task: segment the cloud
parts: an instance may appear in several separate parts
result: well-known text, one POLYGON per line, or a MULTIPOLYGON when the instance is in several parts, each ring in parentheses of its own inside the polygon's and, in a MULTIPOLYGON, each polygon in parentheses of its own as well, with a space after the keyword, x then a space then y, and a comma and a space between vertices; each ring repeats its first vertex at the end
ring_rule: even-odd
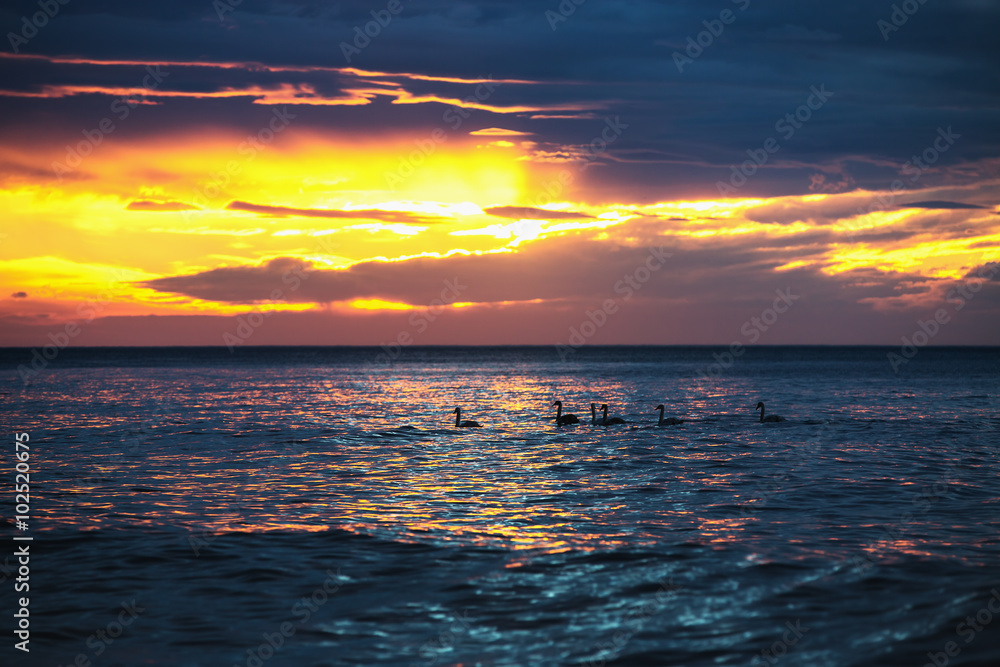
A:
POLYGON ((968 279, 984 279, 996 282, 1000 282, 1000 262, 989 262, 973 268, 966 273, 964 277, 968 279))
POLYGON ((141 286, 164 292, 175 293, 206 300, 234 303, 252 303, 279 300, 289 300, 284 295, 295 281, 312 270, 311 263, 291 258, 276 258, 258 266, 222 267, 192 275, 161 278, 137 283, 141 286), (276 290, 281 290, 282 296, 276 299, 276 290))
POLYGON ((170 212, 194 210, 200 210, 200 207, 183 202, 170 200, 166 201, 142 200, 135 200, 128 203, 126 210, 134 211, 157 212, 170 212))
POLYGON ((943 209, 941 210, 954 209, 984 209, 988 207, 978 205, 958 202, 944 201, 922 201, 900 204, 900 208, 943 209))
POLYGON ((526 79, 501 79, 453 76, 435 76, 411 72, 363 70, 351 67, 333 67, 318 65, 293 66, 234 61, 213 62, 202 59, 113 59, 41 56, 0 52, 0 70, 9 63, 30 68, 38 77, 11 77, 0 90, 0 97, 52 99, 91 95, 134 98, 145 104, 161 104, 164 100, 184 98, 201 100, 246 98, 255 105, 368 106, 382 98, 401 105, 435 103, 502 114, 517 114, 535 112, 582 111, 603 107, 598 102, 553 101, 524 104, 499 105, 487 102, 496 86, 532 86, 539 82, 526 79))
MULTIPOLYGON (((422 343, 500 343, 543 344, 567 340, 568 328, 584 321, 611 298, 620 310, 591 342, 696 343, 758 342, 746 338, 744 324, 774 301, 777 289, 794 294, 797 304, 759 342, 870 343, 891 344, 913 328, 914 314, 942 304, 954 281, 871 267, 826 274, 820 265, 777 269, 802 258, 821 259, 826 247, 819 231, 792 238, 714 238, 711 243, 678 242, 668 249, 623 245, 599 239, 596 235, 555 238, 523 245, 517 253, 461 254, 386 262, 364 262, 339 270, 323 269, 289 256, 253 267, 229 267, 187 276, 173 276, 144 283, 152 289, 206 299, 248 304, 266 302, 275 289, 282 289, 288 302, 319 303, 377 300, 423 308, 450 294, 448 300, 474 305, 446 311, 450 326, 438 328, 422 343), (289 290, 288 279, 296 270, 303 275, 297 290, 289 290), (648 272, 642 269, 653 256, 659 257, 659 269, 648 272)), ((371 321, 370 336, 394 335, 410 325, 404 316, 339 309, 341 326, 354 332, 349 340, 364 344, 363 321, 371 321)), ((969 331, 952 330, 948 339, 985 341, 997 316, 997 301, 984 290, 975 300, 976 314, 964 315, 969 331)))
POLYGON ((531 136, 533 133, 505 129, 501 128, 491 127, 470 132, 469 134, 475 136, 531 136))
POLYGON ((582 219, 593 218, 593 216, 584 213, 571 211, 556 211, 531 207, 501 206, 497 207, 491 207, 483 209, 485 213, 493 216, 514 219, 540 219, 545 220, 568 219, 582 219))
POLYGON ((12 298, 27 298, 28 296, 27 292, 20 291, 12 294, 11 295, 12 298))
MULTIPOLYGON (((633 208, 627 217, 608 221, 579 212, 510 206, 484 208, 486 214, 508 219, 587 218, 587 222, 559 222, 554 226, 575 225, 554 235, 520 232, 518 242, 498 251, 471 253, 462 251, 406 257, 388 261, 365 260, 339 270, 309 265, 309 279, 289 298, 295 302, 321 304, 359 299, 375 299, 418 306, 434 298, 446 278, 470 285, 462 300, 472 303, 503 303, 540 300, 554 305, 614 295, 616 286, 648 258, 651 248, 666 244, 676 249, 663 271, 657 271, 638 297, 660 301, 660 307, 690 308, 696 302, 738 305, 757 299, 772 284, 794 279, 817 298, 872 308, 905 302, 907 308, 927 297, 938 274, 924 270, 926 263, 975 252, 979 239, 990 243, 985 248, 996 248, 990 223, 973 219, 979 211, 914 210, 906 213, 881 210, 870 216, 859 209, 877 193, 861 192, 784 198, 759 205, 752 201, 711 212, 690 203, 653 205, 654 216, 633 208), (600 228, 578 227, 600 221, 600 228)), ((146 282, 146 287, 207 300, 251 303, 265 300, 277 284, 273 265, 222 268, 189 276, 171 276, 146 282)), ((450 231, 451 235, 481 233, 497 236, 504 229, 450 231)), ((288 255, 286 262, 303 261, 288 255)))
POLYGON ((110 95, 141 94, 162 102, 118 132, 158 136, 174 122, 190 127, 256 129, 259 104, 295 104, 296 128, 371 137, 395 134, 418 138, 441 123, 442 112, 460 105, 460 119, 472 118, 461 131, 530 133, 541 148, 532 161, 558 163, 581 158, 580 148, 600 137, 605 117, 619 115, 629 128, 602 152, 603 167, 577 180, 573 201, 643 201, 718 197, 717 186, 774 132, 775 122, 805 103, 810 85, 827 85, 834 97, 794 134, 742 190, 741 195, 762 197, 847 189, 886 190, 910 157, 932 145, 938 125, 952 123, 963 138, 922 175, 922 182, 968 182, 985 174, 984 161, 997 157, 1000 131, 992 120, 993 72, 1000 50, 991 31, 998 10, 989 3, 930 3, 873 58, 871 41, 888 9, 858 0, 823 7, 780 0, 744 13, 681 74, 672 66, 670 49, 655 46, 657 40, 686 49, 686 39, 704 30, 705 5, 688 0, 666 3, 645 0, 577 12, 554 32, 535 3, 518 0, 457 5, 439 0, 410 5, 370 47, 347 64, 334 45, 353 40, 354 30, 372 19, 359 1, 327 6, 311 1, 288 4, 245 2, 221 22, 209 3, 185 2, 176 11, 127 8, 120 2, 65 7, 73 22, 53 21, 31 44, 36 56, 0 54, 0 81, 11 96, 0 103, 0 125, 12 137, 58 135, 60 146, 79 139, 81 119, 106 116, 110 95), (140 89, 147 65, 170 73, 156 92, 140 89), (466 101, 489 80, 501 85, 487 100, 466 101), (41 132, 24 131, 42 116, 52 119, 41 132))
POLYGON ((386 222, 424 225, 448 222, 448 218, 401 211, 396 211, 373 209, 364 210, 310 209, 255 204, 236 200, 226 205, 227 210, 255 213, 262 216, 277 217, 286 217, 295 216, 299 217, 378 220, 386 222))
MULTIPOLYGON (((231 303, 265 302, 276 288, 304 305, 363 298, 420 304, 437 297, 446 279, 469 285, 462 298, 482 306, 456 309, 464 323, 448 341, 544 342, 581 318, 643 260, 646 246, 665 243, 677 248, 667 267, 656 272, 601 335, 628 324, 613 341, 693 341, 737 338, 739 323, 786 282, 809 298, 794 310, 809 314, 788 339, 800 342, 897 342, 916 320, 879 320, 874 310, 901 294, 911 306, 946 284, 940 278, 996 258, 995 215, 953 202, 995 205, 998 193, 962 189, 1000 180, 1000 126, 995 121, 998 4, 979 0, 921 5, 920 14, 883 44, 876 23, 890 14, 888 3, 756 2, 679 73, 670 51, 686 49, 718 12, 695 0, 586 4, 554 30, 536 0, 412 3, 348 65, 337 45, 373 19, 371 2, 245 2, 221 19, 206 0, 148 3, 113 1, 68 4, 30 43, 31 56, 0 54, 0 183, 46 187, 52 167, 107 117, 116 129, 60 187, 118 208, 141 192, 164 200, 127 205, 130 211, 171 210, 169 202, 189 202, 275 110, 261 104, 294 104, 295 124, 228 184, 228 213, 207 209, 192 221, 162 216, 187 238, 141 237, 132 214, 83 207, 84 198, 45 208, 39 200, 15 211, 15 229, 30 229, 37 220, 66 223, 65 246, 79 255, 109 252, 94 233, 117 224, 122 248, 157 291, 231 303), (509 202, 486 210, 500 232, 522 218, 550 220, 543 241, 522 240, 516 252, 450 253, 458 242, 481 251, 504 246, 487 238, 447 236, 457 226, 443 224, 406 241, 362 232, 352 218, 372 229, 414 232, 429 223, 463 219, 465 213, 389 204, 389 200, 459 199, 473 207, 509 202), (718 187, 771 137, 781 145, 732 198, 733 209, 669 207, 632 224, 613 221, 614 230, 566 229, 605 222, 573 211, 642 211, 646 205, 719 199, 718 187), (430 185, 419 194, 387 192, 372 165, 412 152, 436 127, 452 131, 422 169, 430 185), (338 271, 301 262, 321 224, 304 218, 333 218, 345 266, 361 258, 410 256, 395 262, 363 261, 338 271), (806 104, 810 86, 826 86, 834 95, 792 134, 779 133, 775 124, 806 104), (960 138, 919 173, 914 167, 940 148, 938 127, 953 127, 960 138), (121 96, 150 101, 123 119, 110 107, 121 96), (297 160, 303 146, 331 145, 321 161, 297 160), (309 185, 286 168, 293 162, 330 183, 309 185), (169 73, 155 92, 141 87, 149 68, 169 73), (284 281, 291 266, 309 275, 295 291, 284 281), (323 209, 331 202, 363 202, 361 211, 323 209), (609 140, 607 120, 619 117, 623 131, 609 140), (522 158, 507 175, 499 155, 522 158), (475 163, 487 165, 491 177, 475 178, 475 163), (272 218, 290 217, 300 237, 272 218), (506 138, 518 146, 499 149, 489 143, 506 138), (495 95, 473 97, 496 83, 495 95), (601 166, 574 170, 573 161, 601 166), (446 166, 451 181, 435 177, 446 166)), ((293 319, 283 334, 293 341, 315 319, 293 319)), ((982 292, 962 317, 990 302, 982 292)), ((0 10, 12 27, 21 16, 0 10)))
MULTIPOLYGON (((851 290, 841 293, 841 285, 849 282, 846 278, 824 276, 818 266, 775 274, 773 269, 812 256, 818 259, 825 249, 818 235, 772 239, 756 235, 754 245, 747 238, 679 241, 675 249, 666 250, 653 245, 623 244, 599 238, 601 231, 522 244, 517 251, 482 254, 455 253, 439 257, 425 256, 393 261, 364 261, 343 269, 318 268, 297 258, 283 257, 258 266, 226 267, 187 276, 166 277, 145 282, 144 287, 209 300, 248 304, 268 300, 274 288, 282 288, 283 272, 298 266, 309 276, 294 293, 287 296, 290 301, 319 304, 357 299, 375 299, 415 305, 427 304, 439 294, 446 281, 465 285, 459 300, 472 303, 496 303, 544 300, 556 307, 559 303, 603 299, 634 293, 637 297, 690 304, 698 302, 740 304, 774 290, 772 285, 789 281, 808 282, 815 292, 839 300, 849 297, 851 290), (645 276, 650 257, 658 258, 653 264, 660 266, 640 289, 628 288, 628 279, 638 271, 645 276)), ((891 296, 899 283, 896 279, 884 277, 854 295, 858 298, 891 296)), ((622 232, 622 236, 642 233, 641 225, 622 232)))
POLYGON ((862 214, 866 204, 870 203, 880 193, 870 193, 859 192, 826 197, 821 200, 811 200, 807 197, 797 198, 789 197, 776 199, 748 209, 743 213, 747 219, 765 224, 787 225, 807 221, 821 225, 834 223, 839 220, 846 219, 862 214))

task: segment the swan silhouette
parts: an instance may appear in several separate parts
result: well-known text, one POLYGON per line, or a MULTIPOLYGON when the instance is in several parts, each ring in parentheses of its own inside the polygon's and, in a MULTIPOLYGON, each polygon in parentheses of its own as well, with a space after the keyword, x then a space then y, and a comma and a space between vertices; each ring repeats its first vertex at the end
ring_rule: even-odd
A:
POLYGON ((596 404, 591 402, 590 407, 592 415, 592 425, 595 426, 597 425, 596 412, 596 404))
POLYGON ((475 421, 471 420, 461 421, 461 407, 456 407, 454 411, 456 418, 455 427, 482 427, 482 425, 475 421))
POLYGON ((685 420, 672 417, 664 419, 664 412, 665 408, 663 404, 659 404, 654 410, 659 410, 659 415, 658 426, 673 425, 678 425, 684 423, 685 420))
POLYGON ((765 417, 765 406, 763 402, 758 402, 758 403, 755 409, 759 409, 761 412, 759 421, 762 423, 769 422, 767 423, 786 421, 783 417, 776 415, 769 415, 765 417))
POLYGON ((607 404, 602 404, 601 409, 603 413, 603 425, 611 425, 624 424, 627 422, 623 419, 618 417, 613 417, 609 420, 607 416, 608 408, 607 404))
POLYGON ((557 426, 580 423, 578 417, 573 414, 562 415, 562 401, 557 401, 552 404, 557 408, 556 422, 557 426))

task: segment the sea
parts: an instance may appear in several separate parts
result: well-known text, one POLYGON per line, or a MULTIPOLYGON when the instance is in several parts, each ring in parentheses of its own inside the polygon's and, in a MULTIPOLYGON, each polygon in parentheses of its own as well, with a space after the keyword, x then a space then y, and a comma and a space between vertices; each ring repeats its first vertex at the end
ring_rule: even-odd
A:
POLYGON ((907 351, 881 347, 748 347, 586 347, 562 352, 551 347, 256 348, 68 348, 0 350, 0 421, 3 425, 1 665, 319 666, 323 665, 452 666, 899 666, 1000 665, 1000 348, 928 347, 907 351), (625 425, 591 424, 590 404, 606 405, 625 425), (560 427, 554 421, 556 399, 581 422, 560 427), (482 428, 455 428, 455 407, 482 428), (784 421, 761 423, 758 401, 784 421), (658 426, 659 406, 680 425, 658 426))

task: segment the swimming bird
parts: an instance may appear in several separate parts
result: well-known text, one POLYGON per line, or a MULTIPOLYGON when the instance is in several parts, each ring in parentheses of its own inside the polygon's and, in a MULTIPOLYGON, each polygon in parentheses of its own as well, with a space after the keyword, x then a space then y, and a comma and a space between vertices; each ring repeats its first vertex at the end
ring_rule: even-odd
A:
POLYGON ((618 417, 613 417, 609 420, 607 416, 608 408, 607 404, 602 404, 601 409, 603 413, 603 425, 611 425, 624 424, 627 422, 623 419, 618 417))
POLYGON ((759 409, 761 411, 760 418, 760 423, 769 422, 777 422, 786 421, 783 417, 776 415, 769 415, 765 418, 765 407, 763 402, 758 402, 756 409, 759 409))
POLYGON ((471 420, 461 421, 461 407, 456 407, 454 411, 456 418, 455 427, 482 427, 482 425, 475 421, 471 420))
POLYGON ((590 407, 592 415, 592 426, 596 426, 597 425, 596 414, 596 404, 591 402, 590 407))
POLYGON ((557 426, 572 424, 578 424, 579 420, 577 416, 573 414, 562 415, 562 401, 555 401, 552 406, 557 407, 557 413, 556 420, 557 426))
POLYGON ((659 404, 654 410, 659 410, 660 414, 659 415, 658 426, 672 425, 676 425, 684 423, 684 420, 671 417, 664 419, 664 412, 665 408, 663 404, 659 404))

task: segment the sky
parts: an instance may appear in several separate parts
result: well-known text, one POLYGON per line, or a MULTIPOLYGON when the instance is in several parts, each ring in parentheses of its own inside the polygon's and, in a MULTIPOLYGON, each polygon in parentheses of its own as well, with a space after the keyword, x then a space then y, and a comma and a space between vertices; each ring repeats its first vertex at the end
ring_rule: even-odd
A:
POLYGON ((1000 344, 1000 20, 1000 4, 987 0, 881 2, 504 0, 471 3, 439 0, 303 1, 175 0, 168 3, 37 0, 3 3, 0 19, 0 346, 137 345, 293 345, 534 344, 573 350, 584 344, 1000 344))

